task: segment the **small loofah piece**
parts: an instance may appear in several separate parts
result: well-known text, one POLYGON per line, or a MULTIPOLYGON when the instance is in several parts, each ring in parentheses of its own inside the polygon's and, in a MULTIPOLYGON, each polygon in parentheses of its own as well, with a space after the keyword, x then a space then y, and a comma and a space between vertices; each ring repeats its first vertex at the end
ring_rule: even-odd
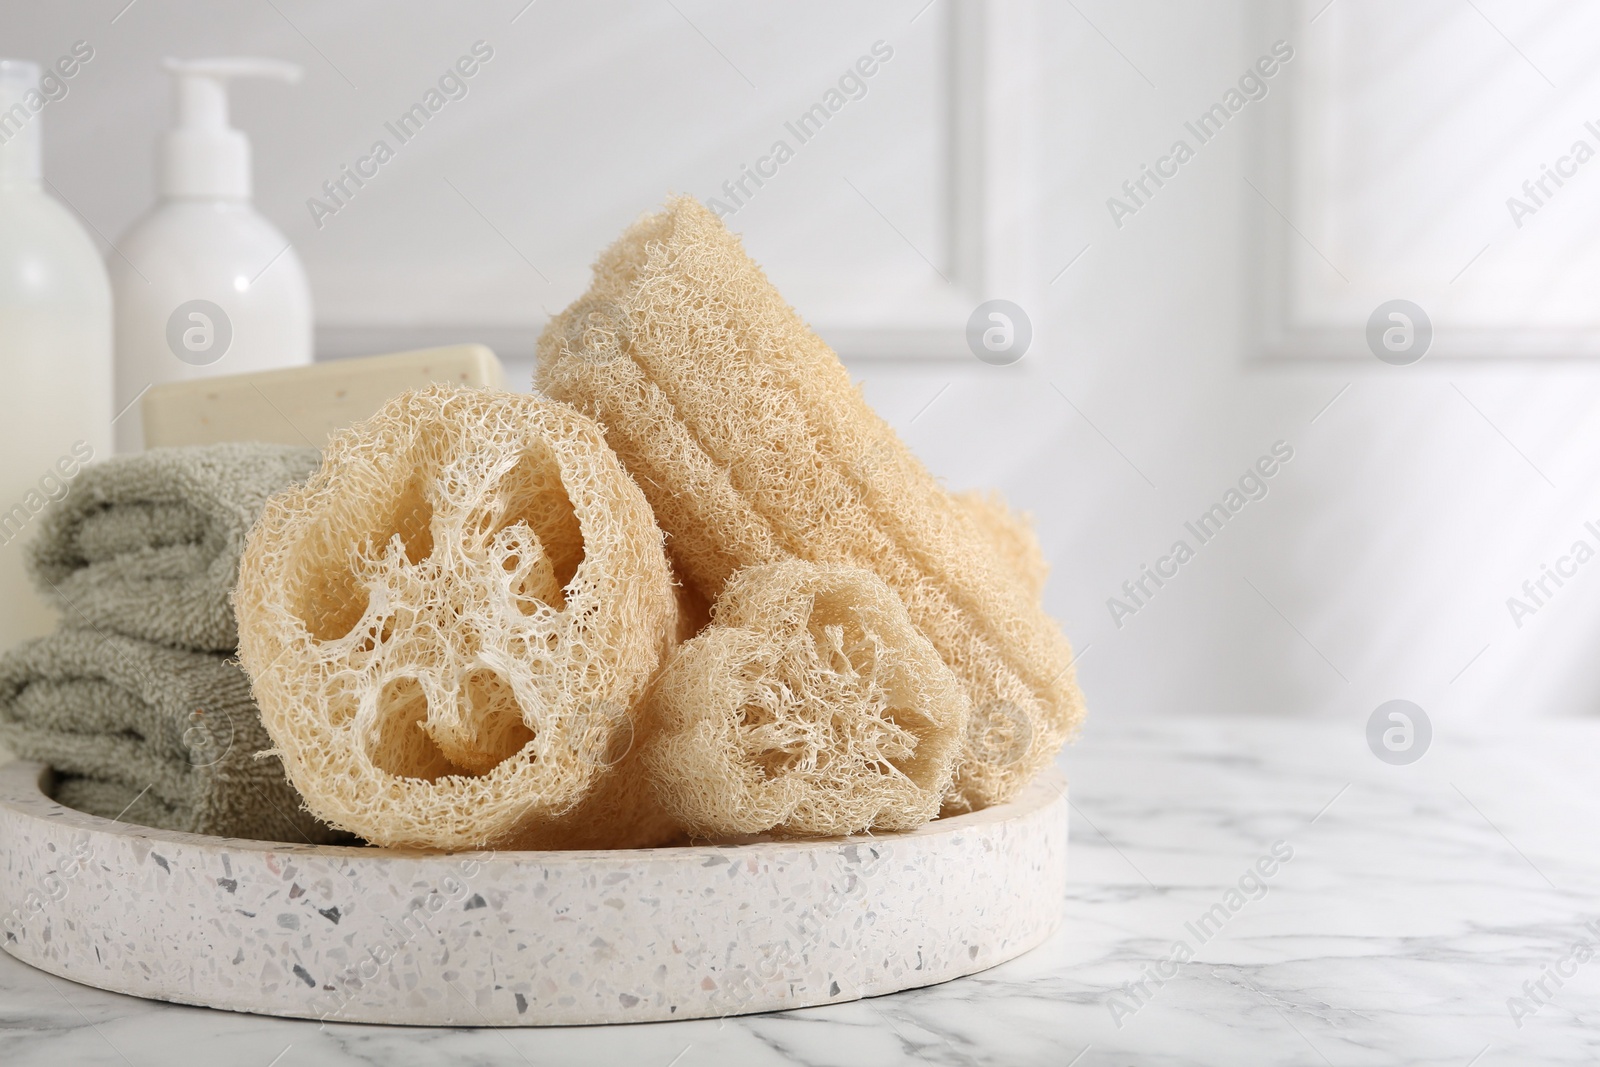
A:
POLYGON ((710 837, 773 832, 814 837, 915 828, 936 816, 961 747, 969 708, 962 686, 911 622, 899 598, 875 574, 858 568, 791 560, 744 569, 730 581, 715 606, 712 625, 678 650, 656 681, 651 701, 658 732, 646 748, 645 761, 665 806, 693 834, 710 837))
POLYGON ((372 418, 335 435, 311 481, 274 496, 248 538, 236 594, 241 660, 253 681, 263 720, 293 782, 317 816, 380 845, 453 849, 484 847, 630 847, 660 843, 676 833, 638 771, 639 743, 651 733, 633 709, 680 625, 662 537, 645 499, 593 423, 566 405, 542 397, 436 385, 397 397, 372 418))
POLYGON ((1027 515, 1010 511, 999 491, 970 490, 954 493, 954 498, 989 539, 1004 562, 1032 593, 1036 599, 1041 597, 1049 572, 1049 565, 1027 515))
POLYGON ((713 602, 731 576, 744 567, 791 558, 859 566, 874 571, 899 595, 912 620, 966 687, 973 707, 964 754, 945 806, 952 814, 1009 799, 1050 762, 1084 715, 1069 646, 1033 591, 973 514, 940 485, 867 405, 830 348, 805 326, 721 222, 700 204, 685 196, 639 221, 597 260, 591 290, 549 324, 539 342, 538 386, 597 418, 650 500, 684 579, 713 602))

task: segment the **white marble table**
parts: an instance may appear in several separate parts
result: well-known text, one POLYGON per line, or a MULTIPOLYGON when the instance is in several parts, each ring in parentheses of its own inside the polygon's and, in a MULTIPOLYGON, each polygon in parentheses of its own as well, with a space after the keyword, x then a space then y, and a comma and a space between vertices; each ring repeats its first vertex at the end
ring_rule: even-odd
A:
POLYGON ((767 1065, 995 1064, 1088 1067, 1135 1064, 1492 1065, 1600 1062, 1600 957, 1580 961, 1571 951, 1580 941, 1600 948, 1600 786, 1592 769, 1600 750, 1600 720, 1547 723, 1490 732, 1435 719, 1431 749, 1415 764, 1391 767, 1368 751, 1364 714, 1345 721, 1188 720, 1098 721, 1063 761, 1072 779, 1071 877, 1062 929, 1045 947, 995 970, 940 986, 841 1006, 714 1021, 548 1030, 436 1030, 298 1022, 138 1001, 50 978, 0 954, 0 1062, 8 1066, 121 1065, 475 1064, 767 1065), (1507 999, 1526 996, 1534 992, 1514 1020, 1507 999))

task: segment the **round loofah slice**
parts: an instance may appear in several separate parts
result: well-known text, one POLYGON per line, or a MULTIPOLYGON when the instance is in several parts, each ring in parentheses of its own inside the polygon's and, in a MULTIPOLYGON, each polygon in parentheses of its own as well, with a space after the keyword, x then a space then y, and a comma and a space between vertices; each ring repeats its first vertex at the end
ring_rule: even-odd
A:
POLYGON ((596 261, 591 291, 551 322, 539 341, 538 385, 602 421, 612 444, 648 495, 683 577, 713 603, 730 577, 744 567, 792 558, 858 566, 874 571, 898 594, 911 618, 967 689, 973 709, 964 750, 945 808, 956 813, 1009 799, 1050 762, 1081 723, 1083 708, 1067 643, 1024 575, 1031 564, 1010 562, 979 520, 936 480, 866 403, 829 347, 806 327, 719 219, 686 196, 638 222, 596 261))
POLYGON ((651 734, 638 700, 679 628, 674 591, 660 533, 645 499, 593 422, 559 401, 507 392, 436 386, 392 399, 377 415, 335 436, 310 481, 273 497, 248 538, 235 597, 242 663, 251 677, 264 721, 292 781, 315 815, 380 845, 443 848, 628 847, 661 843, 675 832, 638 772, 642 743, 651 734))
POLYGON ((665 806, 692 833, 711 838, 769 832, 814 836, 911 829, 936 816, 961 747, 969 706, 962 687, 926 638, 914 627, 898 597, 874 573, 856 568, 791 560, 744 569, 729 582, 714 609, 712 624, 677 651, 655 682, 651 703, 658 730, 645 749, 645 761, 665 806))

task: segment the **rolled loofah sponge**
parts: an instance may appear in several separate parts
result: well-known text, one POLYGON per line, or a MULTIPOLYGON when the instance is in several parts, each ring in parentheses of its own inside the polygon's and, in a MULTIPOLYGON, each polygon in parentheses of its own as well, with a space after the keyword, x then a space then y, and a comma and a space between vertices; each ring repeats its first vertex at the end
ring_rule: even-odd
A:
POLYGON ((679 197, 661 214, 642 218, 597 260, 591 290, 550 323, 539 342, 538 385, 595 417, 649 498, 683 576, 711 601, 742 567, 792 558, 856 565, 875 571, 900 596, 911 618, 966 686, 973 706, 963 756, 945 806, 954 813, 1008 799, 1048 764, 1084 714, 1067 643, 1024 580, 971 513, 938 483, 866 404, 832 351, 806 327, 717 218, 692 199, 679 197))
POLYGON ((1049 565, 1027 515, 1012 512, 997 491, 969 490, 953 494, 955 500, 967 510, 967 514, 989 539, 1002 559, 1016 577, 1020 579, 1036 598, 1041 597, 1049 572, 1049 565))
POLYGON ((693 834, 715 837, 769 832, 821 836, 914 828, 936 816, 961 747, 969 707, 962 686, 911 622, 898 597, 876 575, 862 569, 792 560, 744 569, 731 580, 714 607, 713 624, 678 650, 656 681, 651 700, 658 731, 645 750, 645 763, 668 810, 693 834))
POLYGON ((235 597, 242 663, 253 681, 263 720, 293 782, 317 816, 380 845, 437 848, 629 847, 659 843, 675 834, 637 768, 651 725, 633 717, 640 696, 678 630, 677 608, 662 539, 646 501, 592 421, 545 397, 437 385, 392 399, 377 415, 334 436, 310 482, 274 496, 248 538, 235 597))

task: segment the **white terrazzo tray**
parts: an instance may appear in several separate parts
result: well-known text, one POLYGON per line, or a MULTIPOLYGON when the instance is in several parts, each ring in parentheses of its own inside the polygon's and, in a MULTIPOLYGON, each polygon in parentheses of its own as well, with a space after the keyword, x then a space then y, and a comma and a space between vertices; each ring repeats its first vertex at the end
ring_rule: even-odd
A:
POLYGON ((22 961, 72 981, 147 998, 267 1014, 344 1021, 458 1026, 591 1024, 724 1016, 834 1003, 942 982, 998 965, 1041 943, 1060 922, 1065 888, 1068 810, 1064 779, 1052 770, 1014 802, 901 834, 622 851, 429 854, 371 848, 300 846, 208 837, 118 823, 65 808, 49 798, 50 772, 39 764, 15 762, 0 768, 0 945, 22 961))

